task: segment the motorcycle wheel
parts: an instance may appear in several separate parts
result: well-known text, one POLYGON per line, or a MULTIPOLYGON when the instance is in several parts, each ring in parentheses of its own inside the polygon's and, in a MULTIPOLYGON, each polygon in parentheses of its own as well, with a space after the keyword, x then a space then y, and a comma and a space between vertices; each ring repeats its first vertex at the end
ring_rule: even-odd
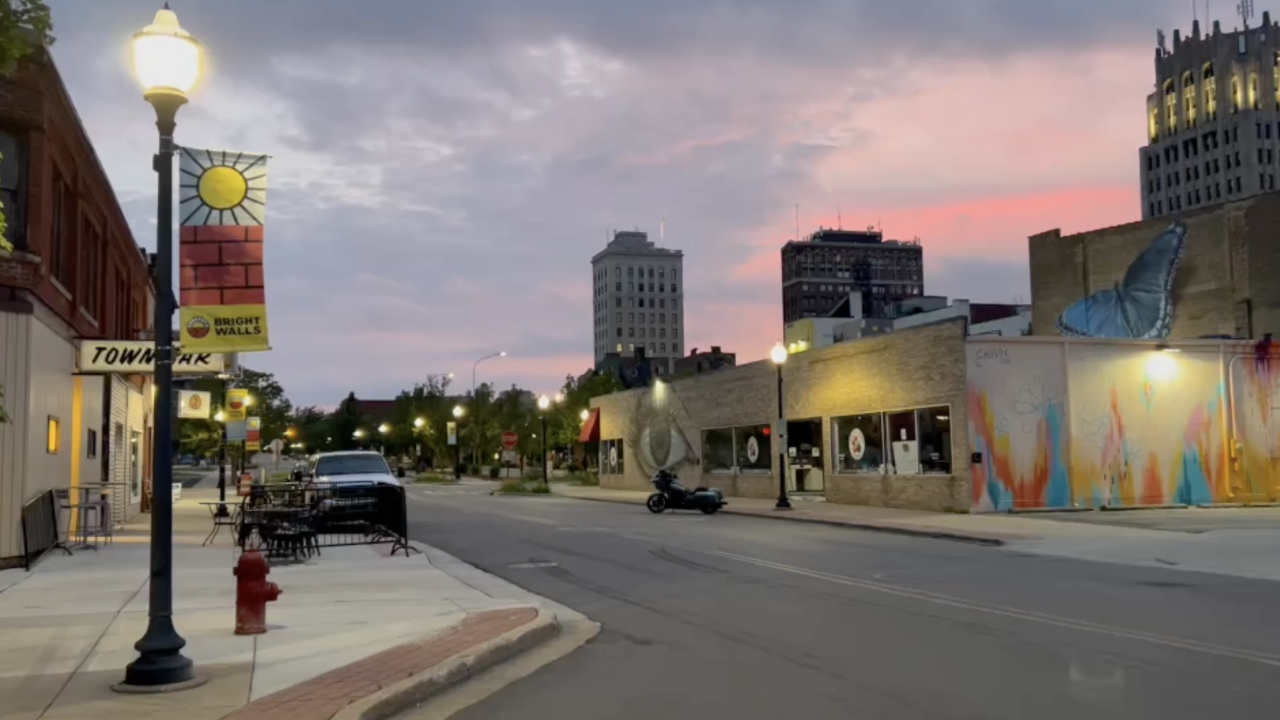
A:
POLYGON ((667 500, 664 494, 658 493, 653 493, 647 500, 646 505, 650 512, 657 514, 664 512, 667 508, 667 500))
POLYGON ((720 508, 717 506, 705 506, 700 508, 703 513, 708 515, 712 515, 718 512, 720 508))

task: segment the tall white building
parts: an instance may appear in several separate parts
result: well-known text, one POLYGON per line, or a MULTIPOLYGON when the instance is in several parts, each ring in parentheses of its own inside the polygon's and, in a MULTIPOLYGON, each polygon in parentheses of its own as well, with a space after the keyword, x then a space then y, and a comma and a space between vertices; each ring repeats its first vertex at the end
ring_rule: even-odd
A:
POLYGON ((643 231, 617 231, 607 247, 592 258, 593 278, 594 353, 597 366, 611 353, 626 358, 636 356, 638 350, 655 363, 655 374, 670 374, 675 358, 681 357, 684 345, 683 251, 657 247, 643 231))

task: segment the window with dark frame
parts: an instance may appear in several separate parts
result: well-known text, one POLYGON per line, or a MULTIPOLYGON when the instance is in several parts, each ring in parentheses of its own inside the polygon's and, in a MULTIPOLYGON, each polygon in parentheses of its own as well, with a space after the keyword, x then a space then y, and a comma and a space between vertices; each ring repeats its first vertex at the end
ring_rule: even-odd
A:
POLYGON ((936 407, 921 409, 916 412, 918 432, 918 451, 921 474, 931 474, 936 473, 949 474, 952 468, 951 445, 950 410, 948 406, 936 407))
POLYGON ((79 302, 82 309, 96 320, 100 319, 99 312, 101 300, 101 277, 102 233, 97 227, 91 224, 86 224, 85 240, 80 255, 81 265, 79 275, 80 283, 79 302))
POLYGON ((21 139, 14 135, 0 132, 0 206, 2 206, 7 225, 4 235, 5 239, 16 248, 25 249, 25 196, 23 192, 25 184, 25 160, 21 139))
POLYGON ((832 423, 835 473, 878 474, 884 472, 886 454, 884 442, 884 418, 882 413, 869 413, 833 418, 832 423))
POLYGON ((49 261, 50 271, 54 279, 67 291, 72 290, 72 263, 74 256, 74 230, 75 226, 74 199, 66 182, 59 176, 55 174, 51 204, 51 216, 52 224, 50 256, 49 261))
POLYGON ((87 429, 86 448, 86 458, 96 458, 98 451, 98 434, 96 430, 92 429, 87 429))

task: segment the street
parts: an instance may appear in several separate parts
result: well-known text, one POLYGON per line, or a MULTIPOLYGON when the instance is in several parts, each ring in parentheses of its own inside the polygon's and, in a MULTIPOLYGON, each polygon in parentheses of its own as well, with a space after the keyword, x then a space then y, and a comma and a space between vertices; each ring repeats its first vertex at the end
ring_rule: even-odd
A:
POLYGON ((1276 586, 1265 581, 1047 557, 951 542, 734 516, 682 513, 653 516, 639 507, 547 497, 490 497, 484 484, 410 489, 411 535, 513 583, 575 609, 604 626, 593 642, 455 716, 460 720, 596 720, 622 718, 835 718, 938 719, 1233 718, 1274 717, 1280 690, 1280 637, 1274 631, 1276 586))

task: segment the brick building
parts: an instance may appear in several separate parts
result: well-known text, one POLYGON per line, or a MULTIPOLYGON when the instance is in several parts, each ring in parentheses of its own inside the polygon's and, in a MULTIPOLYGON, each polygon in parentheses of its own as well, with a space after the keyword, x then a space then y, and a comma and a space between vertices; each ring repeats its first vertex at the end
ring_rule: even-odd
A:
MULTIPOLYGON (((1280 226, 1280 193, 1267 193, 1178 215, 1186 227, 1185 245, 1170 292, 1173 315, 1169 338, 1235 337, 1260 338, 1268 332, 1280 337, 1280 286, 1274 279, 1280 271, 1280 244, 1276 244, 1276 228, 1280 226)), ((1120 282, 1152 241, 1172 223, 1175 218, 1164 217, 1071 235, 1054 230, 1029 237, 1033 335, 1057 335, 1057 318, 1069 307, 1120 282)))
POLYGON ((0 189, 8 224, 7 239, 16 249, 0 258, 0 381, 10 422, 0 425, 0 566, 21 553, 19 512, 23 504, 49 488, 106 488, 111 494, 117 518, 136 510, 149 469, 151 394, 146 376, 76 376, 76 339, 133 339, 148 328, 154 298, 147 254, 137 246, 110 184, 50 55, 41 49, 32 54, 12 78, 0 78, 0 189))
MULTIPOLYGON (((832 502, 966 512, 970 506, 969 444, 966 426, 966 319, 957 318, 935 324, 791 355, 784 367, 784 399, 787 422, 788 484, 793 491, 820 494, 832 502), (914 461, 891 460, 884 441, 891 436, 897 452, 901 440, 909 443, 914 461)), ((601 487, 644 490, 658 467, 675 467, 685 486, 716 486, 732 496, 774 498, 778 488, 776 430, 778 404, 775 366, 766 360, 592 399, 592 408, 599 408, 601 487)))
POLYGON ((782 284, 782 304, 785 324, 805 318, 826 317, 849 299, 851 293, 860 293, 861 315, 868 317, 886 317, 892 303, 923 295, 922 247, 918 241, 886 241, 879 230, 853 231, 826 228, 819 230, 803 240, 787 242, 781 249, 782 284))

